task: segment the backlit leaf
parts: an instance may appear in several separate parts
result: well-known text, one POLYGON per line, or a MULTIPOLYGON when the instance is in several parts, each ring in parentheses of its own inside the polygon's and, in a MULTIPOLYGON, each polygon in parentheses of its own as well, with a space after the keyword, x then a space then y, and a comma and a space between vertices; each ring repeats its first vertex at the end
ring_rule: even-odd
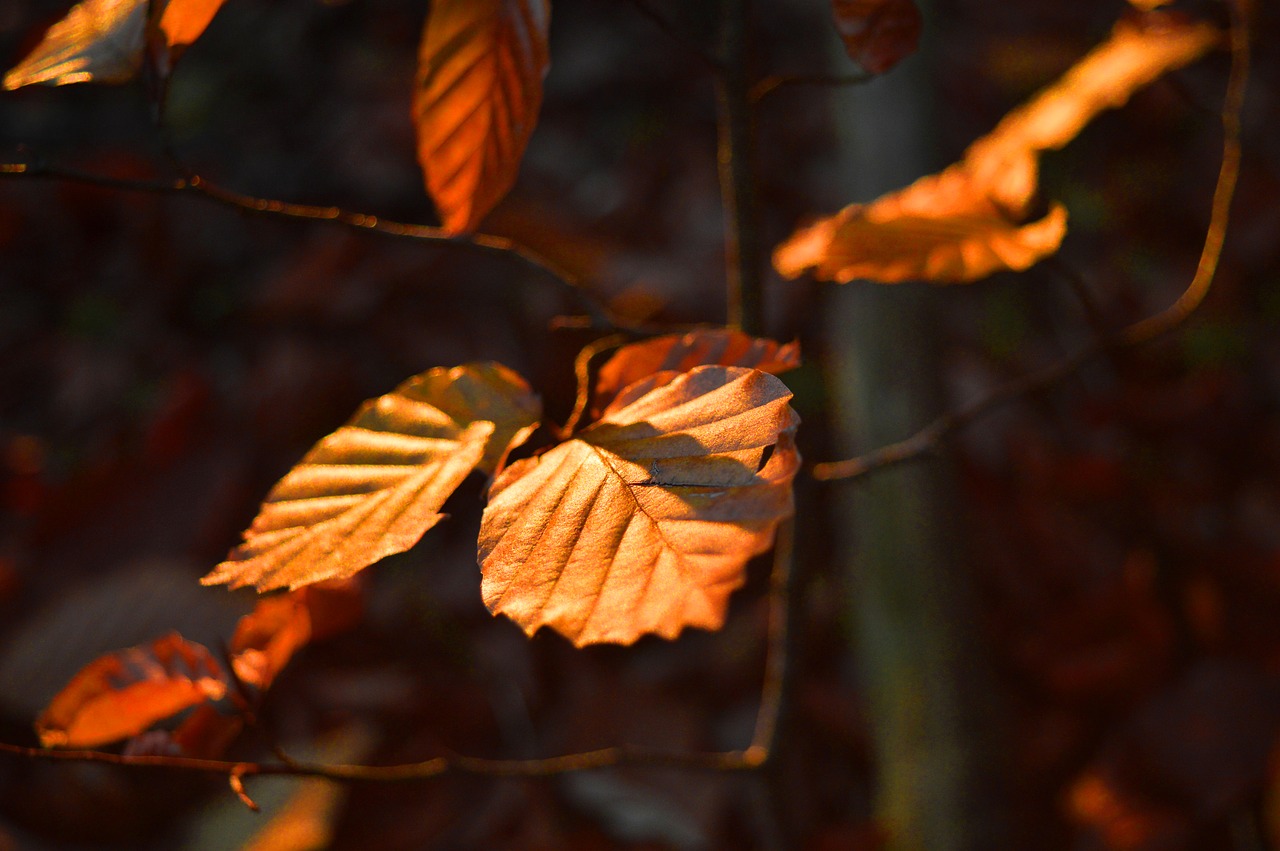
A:
POLYGON ((757 370, 706 365, 682 374, 667 372, 646 380, 627 406, 613 410, 576 437, 537 457, 515 463, 495 480, 483 518, 479 544, 483 597, 491 611, 509 616, 530 634, 546 624, 579 645, 602 642, 630 643, 647 632, 673 639, 686 626, 714 629, 722 625, 729 593, 742 584, 746 561, 770 547, 777 523, 793 511, 791 485, 800 461, 792 439, 799 419, 788 405, 791 395, 779 379, 757 370))
POLYGON ((86 0, 71 9, 67 16, 52 26, 34 50, 4 77, 4 87, 10 90, 36 83, 60 85, 82 82, 119 83, 133 79, 141 68, 150 31, 154 33, 154 42, 163 55, 158 57, 161 71, 166 73, 184 48, 198 38, 225 0, 109 0, 86 0), (148 25, 149 8, 153 25, 148 25))
POLYGON ((402 384, 391 393, 365 403, 348 424, 319 442, 271 491, 241 544, 201 582, 207 584, 254 585, 262 591, 348 577, 386 556, 408 549, 443 516, 438 509, 472 470, 494 471, 510 447, 525 440, 540 416, 540 405, 520 376, 502 366, 490 363, 433 369, 402 384))
POLYGON ((537 121, 542 98, 542 82, 549 66, 547 45, 550 10, 549 0, 433 0, 423 33, 413 108, 418 140, 418 155, 428 190, 439 211, 444 227, 454 232, 471 231, 513 185, 525 147, 537 121))
POLYGON ((224 696, 227 686, 225 675, 205 646, 187 641, 175 632, 148 644, 119 651, 101 657, 83 668, 52 701, 36 722, 36 732, 45 747, 94 747, 139 733, 155 723, 189 708, 224 696))
POLYGON ((1120 21, 1110 39, 1085 57, 1056 83, 1007 116, 991 133, 972 144, 960 163, 865 205, 855 204, 798 231, 774 251, 774 266, 782 275, 794 278, 811 269, 818 278, 844 282, 864 278, 889 284, 915 278, 940 283, 971 282, 1003 269, 1022 270, 1056 251, 1066 231, 1066 211, 1059 203, 1050 204, 1046 215, 1031 218, 1038 182, 1038 156, 1041 151, 1064 146, 1101 110, 1123 104, 1134 91, 1168 71, 1188 64, 1222 40, 1217 28, 1170 15, 1149 12, 1139 23, 1120 21))
POLYGON ((819 278, 845 283, 862 278, 888 283, 917 279, 939 282, 970 282, 1004 269, 1022 270, 1056 251, 1066 231, 1066 210, 1056 203, 1043 218, 1023 225, 1011 219, 973 179, 969 171, 958 164, 939 174, 927 176, 903 190, 886 195, 867 205, 853 205, 796 233, 776 250, 773 264, 785 277, 795 277, 810 269, 819 278))
POLYGON ((914 0, 832 0, 832 9, 835 25, 849 56, 866 70, 875 74, 885 73, 916 50, 922 27, 922 16, 914 0))
POLYGON ((776 374, 798 367, 800 363, 798 343, 780 344, 769 339, 755 338, 738 331, 723 329, 701 329, 681 335, 668 335, 621 347, 599 370, 594 389, 594 407, 597 412, 608 407, 619 392, 636 381, 658 372, 669 371, 685 372, 702 365, 741 366, 776 374))

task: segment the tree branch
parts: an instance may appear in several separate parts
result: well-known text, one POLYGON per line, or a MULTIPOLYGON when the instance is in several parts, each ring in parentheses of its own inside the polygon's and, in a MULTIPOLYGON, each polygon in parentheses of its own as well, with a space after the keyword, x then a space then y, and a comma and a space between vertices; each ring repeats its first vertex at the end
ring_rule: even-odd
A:
POLYGON ((1248 0, 1231 4, 1234 19, 1231 29, 1231 69, 1220 117, 1224 133, 1222 158, 1213 196, 1210 217, 1195 274, 1184 291, 1171 306, 1122 330, 1119 334, 1099 340, 1046 367, 1009 382, 982 399, 944 414, 907 438, 852 459, 815 464, 812 473, 819 480, 853 479, 908 462, 936 451, 947 438, 999 406, 1048 387, 1074 374, 1081 366, 1099 356, 1150 342, 1180 327, 1203 302, 1215 278, 1230 220, 1230 210, 1239 174, 1241 155, 1241 118, 1250 64, 1248 0))
POLYGON ((395 221, 374 215, 345 210, 339 207, 300 204, 242 194, 225 188, 195 174, 169 181, 117 178, 50 164, 38 159, 32 162, 0 162, 0 176, 55 179, 121 191, 162 195, 194 195, 243 212, 274 218, 331 222, 353 229, 435 245, 516 262, 565 292, 576 301, 590 318, 592 327, 602 330, 633 330, 631 324, 612 315, 610 311, 588 293, 576 278, 544 257, 508 238, 484 234, 453 234, 437 227, 395 221))

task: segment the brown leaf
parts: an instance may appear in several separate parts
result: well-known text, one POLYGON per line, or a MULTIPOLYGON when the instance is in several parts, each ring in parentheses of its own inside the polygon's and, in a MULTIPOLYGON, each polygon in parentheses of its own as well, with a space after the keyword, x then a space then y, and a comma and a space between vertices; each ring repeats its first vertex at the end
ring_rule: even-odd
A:
POLYGON ((413 108, 418 137, 418 156, 429 192, 435 202, 445 228, 456 233, 471 231, 513 185, 525 147, 536 123, 542 98, 542 81, 549 67, 547 47, 550 0, 434 0, 424 28, 413 108))
POLYGON ((388 394, 365 403, 348 424, 322 440, 272 489, 241 544, 204 579, 203 584, 255 585, 260 592, 288 586, 292 589, 323 580, 346 578, 384 557, 408 549, 443 516, 438 509, 472 470, 494 471, 509 448, 528 438, 540 415, 540 405, 520 376, 496 363, 476 363, 449 369, 439 367, 409 380, 388 394))
POLYGON ((1023 270, 1057 250, 1066 231, 1066 210, 1055 202, 1043 217, 1028 221, 1037 190, 1039 152, 1065 145, 1102 109, 1123 104, 1134 91, 1165 72, 1191 62, 1220 41, 1220 32, 1208 24, 1187 22, 1175 16, 1150 13, 1141 25, 1121 21, 1108 41, 1090 53, 1056 83, 1007 116, 991 133, 972 144, 961 162, 865 205, 856 204, 798 231, 774 251, 774 266, 789 279, 811 270, 819 278, 844 282, 864 278, 890 284, 914 278, 940 283, 971 282, 1003 269, 1023 270))
POLYGON ((659 337, 622 347, 601 367, 596 380, 594 408, 597 413, 608 407, 622 390, 636 381, 659 372, 669 371, 686 372, 697 366, 706 365, 739 366, 776 374, 798 367, 800 363, 799 346, 797 342, 782 344, 763 338, 755 338, 738 331, 723 329, 701 329, 682 335, 676 334, 659 337))
POLYGON ((703 366, 683 374, 666 373, 638 398, 544 455, 515 463, 495 480, 483 518, 479 546, 483 597, 492 612, 507 614, 529 634, 546 624, 580 645, 602 642, 630 643, 646 632, 672 639, 686 626, 714 629, 723 624, 729 593, 741 584, 746 561, 770 547, 777 523, 793 511, 791 485, 800 461, 792 437, 799 420, 788 404, 791 395, 779 379, 765 373, 739 367, 703 366))
POLYGON ((94 747, 142 732, 154 723, 191 707, 224 697, 227 684, 224 674, 205 646, 184 640, 178 633, 171 633, 149 644, 118 651, 101 657, 83 668, 52 701, 36 722, 36 732, 45 747, 94 747))
POLYGON ((150 31, 162 56, 158 57, 160 70, 167 74, 180 52, 200 35, 225 0, 170 0, 166 2, 149 2, 145 0, 86 0, 71 9, 67 16, 52 26, 34 50, 4 77, 4 87, 10 90, 37 83, 60 85, 82 82, 119 83, 133 79, 141 67, 150 31))
POLYGON ((916 51, 923 23, 921 13, 913 0, 832 0, 832 10, 836 28, 851 59, 873 74, 885 73, 916 51))
POLYGON ((242 683, 265 691, 296 652, 310 641, 312 633, 310 612, 302 596, 308 589, 304 588, 297 591, 266 598, 259 601, 252 612, 240 619, 228 649, 232 669, 242 683))

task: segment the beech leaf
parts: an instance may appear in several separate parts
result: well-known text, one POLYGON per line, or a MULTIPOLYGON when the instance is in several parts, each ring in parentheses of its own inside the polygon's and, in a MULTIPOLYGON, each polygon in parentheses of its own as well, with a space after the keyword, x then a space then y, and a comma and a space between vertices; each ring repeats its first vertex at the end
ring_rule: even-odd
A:
POLYGON ((524 441, 535 428, 541 405, 520 376, 495 363, 474 363, 450 369, 437 368, 406 381, 391 393, 365 403, 348 424, 319 442, 271 491, 240 545, 201 582, 205 584, 255 585, 260 592, 285 587, 293 589, 323 580, 346 578, 384 557, 408 549, 443 516, 438 509, 473 469, 493 472, 511 447, 524 441))
POLYGON ((542 82, 549 67, 547 43, 550 14, 549 0, 433 0, 423 33, 413 107, 418 143, 418 155, 428 190, 448 231, 459 233, 472 230, 513 185, 526 145, 537 121, 542 98, 542 82))
POLYGON ((778 378, 754 369, 705 365, 681 374, 666 372, 645 380, 645 391, 574 438, 537 457, 515 463, 495 479, 483 518, 479 541, 483 598, 492 612, 506 614, 530 634, 545 624, 580 645, 603 642, 629 644, 647 632, 673 639, 686 626, 714 629, 723 624, 729 593, 743 583, 746 561, 771 547, 777 523, 793 512, 791 485, 800 461, 792 438, 799 419, 788 404, 791 394, 778 378))
POLYGON ((739 331, 724 329, 700 329, 683 334, 667 335, 622 347, 600 368, 594 387, 594 409, 597 413, 609 406, 620 391, 637 381, 655 373, 667 371, 685 372, 702 365, 715 365, 748 367, 775 374, 800 366, 799 346, 797 342, 781 344, 769 339, 752 337, 739 331))
POLYGON ((1052 202, 1043 217, 1030 217, 1038 189, 1038 154, 1065 145, 1101 110, 1123 104, 1138 89, 1168 71, 1190 63, 1222 40, 1220 31, 1207 23, 1187 21, 1178 16, 1151 12, 1136 23, 1125 20, 1117 24, 1110 39, 1088 54, 1059 80, 1003 119, 992 132, 971 145, 961 162, 864 205, 855 204, 799 230, 775 250, 773 261, 779 273, 791 279, 811 270, 819 278, 844 282, 862 278, 887 283, 919 278, 937 283, 971 282, 1001 270, 1023 270, 1056 251, 1066 233, 1066 210, 1052 202))
POLYGON ((832 0, 832 9, 835 26, 851 59, 873 74, 883 74, 916 51, 923 23, 921 13, 913 0, 832 0))
POLYGON ((152 38, 159 54, 156 58, 160 72, 167 74, 183 49, 199 37, 225 0, 86 0, 72 8, 66 16, 51 27, 37 47, 4 77, 4 87, 10 90, 37 83, 61 85, 83 82, 120 83, 136 78, 143 61, 148 39, 152 38))
POLYGON ((176 633, 171 633, 150 643, 104 655, 83 668, 52 701, 36 722, 36 732, 45 747, 95 747, 142 732, 153 724, 191 707, 223 698, 228 684, 225 675, 211 654, 204 646, 184 639, 176 633))

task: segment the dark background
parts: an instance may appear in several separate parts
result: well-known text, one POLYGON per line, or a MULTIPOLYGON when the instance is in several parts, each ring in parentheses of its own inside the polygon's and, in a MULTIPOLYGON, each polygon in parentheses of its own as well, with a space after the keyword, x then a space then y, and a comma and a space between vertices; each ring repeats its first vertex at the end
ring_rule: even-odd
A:
MULTIPOLYGON (((273 481, 362 401, 429 367, 495 358, 525 374, 560 422, 573 402, 572 357, 589 335, 549 325, 576 305, 517 264, 323 225, 256 218, 194 197, 164 197, 35 179, 0 178, 0 740, 31 745, 31 718, 92 657, 175 629, 217 647, 252 600, 195 583, 237 540, 273 481)), ((1011 847, 1046 849, 1262 849, 1280 846, 1280 770, 1271 750, 1280 719, 1280 165, 1275 11, 1263 3, 1244 135, 1247 157, 1222 271, 1206 306, 1177 337, 1094 364, 1053 392, 1035 395, 974 426, 956 445, 957 519, 1003 718, 997 747, 1011 847)), ((232 848, 257 835, 262 848, 301 848, 265 833, 287 811, 343 848, 875 848, 873 763, 843 595, 851 580, 832 567, 829 486, 805 482, 803 634, 781 804, 746 779, 637 769, 534 782, 463 778, 344 790, 280 781, 249 783, 267 815, 248 814, 218 780, 0 758, 0 848, 232 848)), ((525 636, 483 609, 474 552, 483 484, 473 480, 450 501, 451 517, 412 551, 370 568, 366 619, 356 631, 306 650, 273 687, 264 715, 272 736, 300 757, 394 763, 453 753, 516 758, 629 742, 689 749, 741 748, 750 738, 763 668, 768 564, 753 563, 723 632, 578 651, 554 635, 525 636)), ((516 188, 485 223, 569 267, 620 314, 657 323, 723 322, 723 267, 712 82, 702 62, 626 2, 556 0, 546 104, 516 188)), ((176 71, 166 117, 170 147, 185 165, 235 191, 432 223, 415 160, 409 101, 425 2, 231 0, 176 71)), ((1051 359, 1092 328, 1060 269, 1082 277, 1102 326, 1115 329, 1172 300, 1193 272, 1221 150, 1217 113, 1228 61, 1218 54, 1147 89, 1044 162, 1044 187, 1072 212, 1060 264, 941 290, 945 386, 954 401, 1051 359)), ((926 10, 927 65, 938 168, 1106 35, 1124 3, 943 1, 926 10)), ((139 179, 173 176, 142 86, 29 88, 0 96, 0 150, 13 162, 38 154, 94 173, 139 179)), ((828 91, 799 86, 774 93, 759 111, 758 179, 769 246, 802 220, 849 202, 830 187, 837 150, 828 91)), ((807 460, 831 460, 823 389, 825 285, 770 281, 770 333, 803 342, 808 364, 792 376, 807 460)), ((755 7, 754 74, 854 69, 841 61, 824 2, 760 1, 755 7)), ((0 8, 0 62, 12 67, 67 8, 56 0, 32 0, 0 8)), ((653 4, 693 41, 713 43, 716 4, 653 4)), ((234 752, 261 757, 266 734, 248 733, 234 752)), ((1191 9, 1222 20, 1217 3, 1191 9)))

